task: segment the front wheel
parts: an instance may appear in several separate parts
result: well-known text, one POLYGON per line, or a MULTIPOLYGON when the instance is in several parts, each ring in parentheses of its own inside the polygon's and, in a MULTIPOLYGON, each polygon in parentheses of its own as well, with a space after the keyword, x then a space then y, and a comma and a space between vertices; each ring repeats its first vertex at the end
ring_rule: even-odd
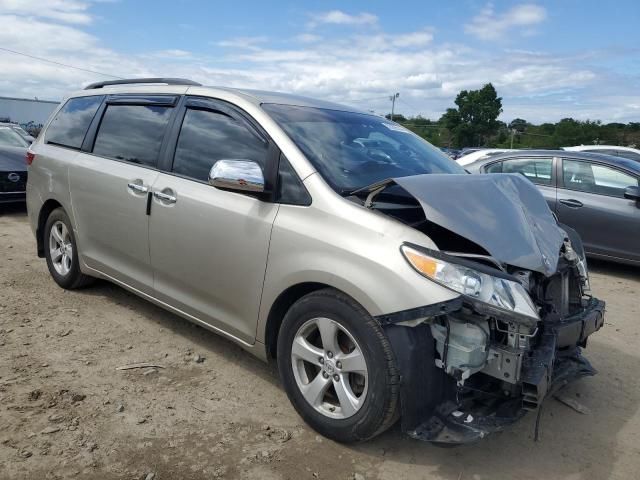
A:
POLYGON ((94 278, 80 272, 78 250, 69 219, 65 211, 60 207, 51 212, 45 224, 44 234, 45 246, 45 256, 50 274, 59 286, 66 289, 74 289, 83 287, 93 282, 94 278))
POLYGON ((333 289, 327 289, 308 294, 293 305, 284 318, 278 340, 278 367, 287 393, 294 407, 305 421, 318 432, 339 442, 351 442, 369 439, 390 427, 395 422, 399 395, 399 378, 390 344, 381 327, 362 307, 349 297, 333 289))

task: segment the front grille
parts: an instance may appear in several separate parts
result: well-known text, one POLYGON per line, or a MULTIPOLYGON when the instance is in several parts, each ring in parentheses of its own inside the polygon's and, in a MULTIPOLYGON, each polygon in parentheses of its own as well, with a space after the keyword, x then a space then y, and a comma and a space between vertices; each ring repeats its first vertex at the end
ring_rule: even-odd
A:
POLYGON ((23 192, 26 190, 27 176, 27 171, 2 171, 0 174, 0 193, 17 192, 23 192))
POLYGON ((18 193, 11 192, 9 193, 4 192, 0 192, 0 204, 23 202, 26 200, 26 195, 24 192, 18 193))

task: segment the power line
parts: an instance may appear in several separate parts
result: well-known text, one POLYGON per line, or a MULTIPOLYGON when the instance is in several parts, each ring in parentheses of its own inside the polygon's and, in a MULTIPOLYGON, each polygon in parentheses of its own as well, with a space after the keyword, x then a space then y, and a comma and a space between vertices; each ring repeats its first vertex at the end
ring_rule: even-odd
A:
POLYGON ((27 57, 33 59, 53 64, 86 72, 105 76, 110 77, 116 79, 120 79, 124 78, 113 75, 84 68, 62 63, 44 58, 9 49, 0 46, 0 50, 10 53, 27 57))
POLYGON ((420 111, 401 98, 399 98, 399 101, 403 103, 404 105, 408 107, 415 112, 419 114, 420 114, 420 111))

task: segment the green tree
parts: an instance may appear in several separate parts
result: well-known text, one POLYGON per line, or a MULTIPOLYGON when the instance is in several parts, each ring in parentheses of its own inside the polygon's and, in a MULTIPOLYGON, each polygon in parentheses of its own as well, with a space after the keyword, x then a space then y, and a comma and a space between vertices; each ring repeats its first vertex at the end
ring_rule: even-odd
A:
MULTIPOLYGON (((406 122, 407 120, 402 114, 394 113, 393 117, 393 121, 400 123, 406 122)), ((385 118, 390 119, 391 119, 391 115, 390 113, 385 115, 385 118)))
POLYGON ((527 121, 523 119, 519 118, 516 118, 509 123, 509 128, 518 132, 521 133, 525 131, 528 125, 527 121))
POLYGON ((490 136, 498 132, 499 126, 497 118, 502 111, 502 100, 490 82, 478 90, 463 90, 457 96, 455 102, 457 109, 449 108, 440 119, 440 123, 450 131, 454 138, 454 143, 460 147, 478 145, 488 142, 490 136))

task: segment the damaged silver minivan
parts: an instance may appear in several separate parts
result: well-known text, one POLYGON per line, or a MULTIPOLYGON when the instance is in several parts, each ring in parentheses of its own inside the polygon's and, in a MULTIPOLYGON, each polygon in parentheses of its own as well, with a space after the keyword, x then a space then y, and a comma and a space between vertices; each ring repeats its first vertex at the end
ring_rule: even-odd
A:
POLYGON ((277 359, 283 385, 296 411, 319 433, 342 442, 364 440, 381 433, 400 418, 403 431, 416 439, 453 444, 475 441, 510 424, 541 405, 545 397, 574 379, 595 373, 581 353, 589 336, 603 325, 604 303, 591 296, 584 252, 577 233, 556 221, 536 187, 519 175, 470 175, 429 143, 393 122, 340 105, 285 94, 207 87, 181 79, 136 79, 94 84, 64 100, 28 153, 27 208, 39 255, 45 258, 53 279, 63 288, 85 287, 96 278, 107 279, 187 319, 223 335, 263 359, 277 359))

